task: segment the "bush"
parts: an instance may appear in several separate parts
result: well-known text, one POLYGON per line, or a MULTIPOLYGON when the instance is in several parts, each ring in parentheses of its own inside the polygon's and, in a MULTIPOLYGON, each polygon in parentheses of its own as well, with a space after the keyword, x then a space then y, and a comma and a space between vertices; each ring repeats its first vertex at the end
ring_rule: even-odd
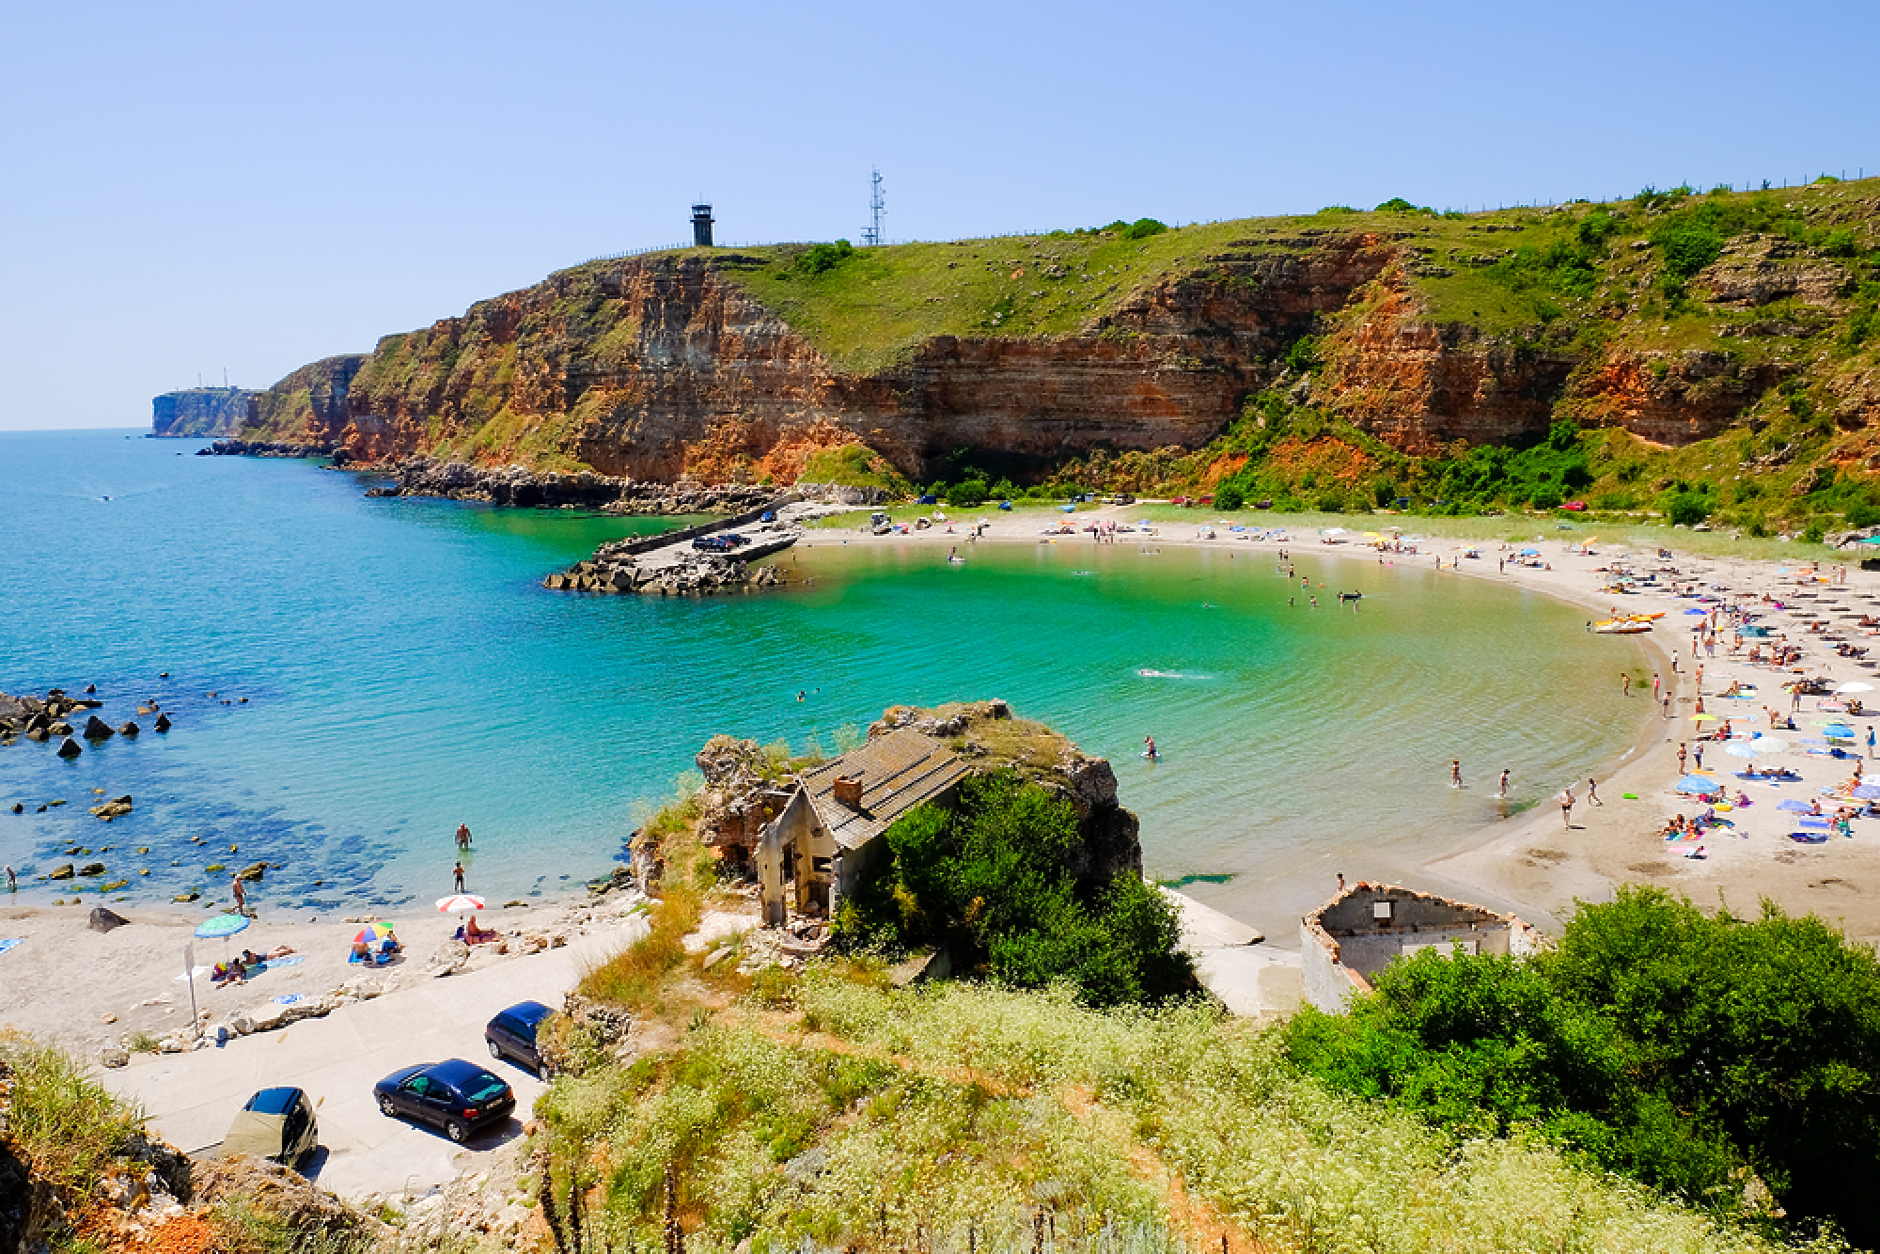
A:
POLYGON ((818 275, 833 269, 851 257, 855 250, 847 239, 839 239, 832 244, 819 242, 797 258, 796 268, 803 273, 810 275, 818 275))
POLYGON ((974 478, 951 486, 945 489, 945 500, 948 505, 964 508, 972 508, 982 505, 988 498, 989 490, 985 480, 974 478))
POLYGON ((1304 1012, 1285 1030, 1290 1053, 1307 1069, 1343 1089, 1400 1103, 1445 1126, 1505 1134, 1530 1128, 1603 1166, 1672 1192, 1707 1210, 1754 1211, 1741 1181, 1753 1171, 1801 1226, 1832 1221, 1864 1248, 1880 1235, 1880 1199, 1863 1184, 1880 1164, 1880 958, 1816 918, 1790 919, 1768 902, 1757 920, 1705 914, 1657 889, 1622 888, 1613 903, 1579 906, 1554 952, 1525 958, 1420 955, 1387 969, 1344 1018, 1304 1012))
POLYGON ((1222 511, 1238 511, 1245 505, 1245 492, 1241 486, 1231 483, 1224 483, 1217 487, 1214 494, 1214 505, 1222 511))
POLYGON ((1321 363, 1318 340, 1315 336, 1305 335, 1296 340, 1289 349, 1285 359, 1287 367, 1295 373, 1308 373, 1318 368, 1321 363))
POLYGON ((1145 217, 1136 221, 1123 230, 1123 238, 1127 240, 1139 240, 1149 238, 1166 232, 1170 229, 1163 223, 1152 218, 1145 217))
POLYGON ((1016 987, 1043 987, 1062 980, 1072 983, 1086 1003, 1099 1006, 1162 1001, 1192 989, 1192 965, 1179 948, 1179 923, 1173 907, 1161 894, 1127 872, 1086 900, 1065 861, 1080 836, 1071 804, 1006 770, 963 780, 955 809, 925 804, 907 813, 885 832, 892 862, 846 903, 838 932, 852 946, 946 943, 959 964, 1016 987))
POLYGON ((1667 519, 1671 524, 1689 526, 1703 521, 1711 513, 1709 501, 1700 494, 1686 490, 1670 492, 1663 500, 1661 508, 1667 519))

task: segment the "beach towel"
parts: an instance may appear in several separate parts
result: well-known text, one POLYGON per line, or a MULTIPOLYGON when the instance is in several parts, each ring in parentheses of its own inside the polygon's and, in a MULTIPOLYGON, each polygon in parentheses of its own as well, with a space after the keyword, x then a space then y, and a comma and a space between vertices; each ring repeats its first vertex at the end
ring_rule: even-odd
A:
POLYGON ((300 964, 305 961, 305 956, 295 954, 269 960, 266 965, 272 967, 285 968, 300 964))
POLYGON ((295 1004, 302 999, 302 995, 297 993, 290 993, 277 996, 271 999, 274 1004, 286 1006, 295 1004))
POLYGON ((23 943, 24 938, 0 938, 0 953, 3 953, 23 943))
POLYGON ((1824 832, 1791 832, 1788 837, 1794 842, 1809 844, 1821 844, 1827 842, 1829 836, 1824 832))
POLYGON ((203 978, 209 976, 212 972, 212 967, 205 965, 198 965, 191 971, 175 977, 173 982, 184 982, 190 980, 192 975, 196 978, 203 978))
POLYGON ((1830 828, 1830 822, 1825 819, 1810 818, 1798 820, 1798 826, 1805 829, 1826 831, 1830 828))

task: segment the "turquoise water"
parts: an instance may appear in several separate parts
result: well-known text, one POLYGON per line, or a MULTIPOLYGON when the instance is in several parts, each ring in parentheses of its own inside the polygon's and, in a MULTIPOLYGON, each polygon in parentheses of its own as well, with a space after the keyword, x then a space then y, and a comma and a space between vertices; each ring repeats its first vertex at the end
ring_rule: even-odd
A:
POLYGON ((1301 545, 1294 559, 1322 601, 1315 611, 1260 553, 1084 544, 980 545, 956 568, 931 546, 844 547, 840 533, 816 533, 784 560, 813 581, 770 595, 699 600, 578 597, 539 588, 540 575, 588 554, 599 541, 664 524, 363 496, 360 478, 301 462, 187 457, 199 444, 88 432, 0 434, 0 463, 14 492, 0 577, 0 691, 97 685, 114 726, 155 697, 178 723, 169 735, 112 740, 70 763, 25 740, 0 750, 0 808, 26 801, 27 815, 0 814, 0 858, 31 874, 68 860, 65 848, 110 846, 108 881, 129 874, 135 900, 225 888, 209 863, 281 862, 255 895, 263 906, 327 911, 403 904, 448 892, 458 822, 476 833, 468 886, 495 898, 551 895, 608 868, 631 830, 715 732, 831 749, 890 705, 1001 696, 1116 764, 1124 803, 1141 815, 1149 871, 1284 938, 1341 871, 1351 878, 1398 875, 1501 817, 1492 777, 1510 767, 1518 808, 1614 762, 1649 716, 1645 702, 1620 698, 1617 671, 1643 657, 1635 641, 1587 636, 1583 613, 1540 596, 1411 565, 1383 566, 1301 545), (84 813, 98 791, 136 796, 134 815, 105 826, 84 813), (1359 611, 1335 608, 1337 589, 1365 591, 1359 611), (1448 788, 1448 760, 1460 756, 1469 788, 1448 788), (1151 733, 1166 756, 1152 764, 1137 755, 1151 733))

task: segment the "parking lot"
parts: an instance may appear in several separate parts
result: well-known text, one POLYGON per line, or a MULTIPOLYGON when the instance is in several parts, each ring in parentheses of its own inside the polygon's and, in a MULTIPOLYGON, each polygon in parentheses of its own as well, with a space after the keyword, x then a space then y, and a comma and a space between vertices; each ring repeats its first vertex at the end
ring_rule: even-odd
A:
POLYGON ((184 1150, 195 1152, 219 1143, 241 1105, 258 1089, 280 1085, 299 1086, 315 1101, 322 1150, 302 1166, 324 1187, 344 1197, 424 1191, 464 1171, 517 1137, 544 1085, 512 1063, 490 1059, 481 1033, 490 1017, 509 1004, 532 999, 557 1007, 588 961, 607 956, 645 932, 645 921, 637 916, 616 928, 588 935, 566 947, 514 959, 471 973, 425 981, 279 1030, 231 1040, 226 1046, 141 1060, 100 1078, 112 1091, 142 1104, 156 1132, 184 1150), (516 1115, 460 1147, 438 1131, 381 1115, 373 1096, 374 1083, 399 1067, 453 1057, 484 1063, 516 1090, 516 1115))

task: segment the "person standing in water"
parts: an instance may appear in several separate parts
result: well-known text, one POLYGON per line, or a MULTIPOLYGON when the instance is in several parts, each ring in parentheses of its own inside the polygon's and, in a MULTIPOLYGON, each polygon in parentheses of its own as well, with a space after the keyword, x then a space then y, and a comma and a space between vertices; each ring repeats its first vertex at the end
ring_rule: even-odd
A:
POLYGON ((461 850, 467 850, 471 848, 472 834, 466 824, 461 823, 455 835, 457 847, 461 850))
POLYGON ((1500 774, 1499 781, 1498 798, 1505 799, 1510 778, 1510 772, 1506 767, 1500 774))
POLYGON ((1452 760, 1451 779, 1451 787, 1455 789, 1459 789, 1463 786, 1460 768, 1460 763, 1459 759, 1452 760))
POLYGON ((1159 756, 1155 741, 1153 736, 1145 736, 1145 743, 1147 747, 1142 755, 1152 761, 1157 760, 1159 756))
POLYGON ((454 865, 453 871, 455 892, 461 893, 465 891, 465 872, 461 860, 454 865))

